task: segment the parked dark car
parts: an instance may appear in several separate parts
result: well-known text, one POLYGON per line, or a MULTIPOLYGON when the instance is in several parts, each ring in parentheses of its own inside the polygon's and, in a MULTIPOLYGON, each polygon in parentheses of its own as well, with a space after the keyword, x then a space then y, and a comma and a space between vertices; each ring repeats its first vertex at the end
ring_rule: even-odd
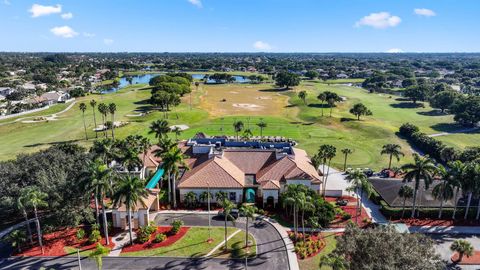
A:
MULTIPOLYGON (((240 215, 240 211, 237 209, 232 209, 230 213, 231 216, 235 219, 237 219, 240 215)), ((217 216, 224 218, 224 214, 223 209, 221 210, 219 210, 217 216)))
POLYGON ((339 198, 339 199, 336 200, 336 205, 341 206, 346 206, 348 204, 348 200, 339 198))

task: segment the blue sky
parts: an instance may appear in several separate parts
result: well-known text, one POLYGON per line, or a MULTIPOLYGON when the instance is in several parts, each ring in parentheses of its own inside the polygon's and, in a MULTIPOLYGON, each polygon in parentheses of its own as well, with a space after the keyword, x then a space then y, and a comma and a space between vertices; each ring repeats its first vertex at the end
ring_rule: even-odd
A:
POLYGON ((0 0, 0 51, 74 51, 87 52, 91 51, 180 52, 251 52, 260 51, 283 52, 382 52, 393 51, 416 52, 480 52, 479 17, 480 1, 476 0, 37 0, 0 0))

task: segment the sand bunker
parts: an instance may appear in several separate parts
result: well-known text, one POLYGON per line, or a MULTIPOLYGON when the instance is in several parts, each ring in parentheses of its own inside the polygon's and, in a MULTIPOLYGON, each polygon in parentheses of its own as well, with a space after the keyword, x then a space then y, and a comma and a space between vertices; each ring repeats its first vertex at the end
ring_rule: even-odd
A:
POLYGON ((241 103, 235 103, 233 104, 232 105, 232 106, 237 108, 249 110, 256 110, 262 107, 263 106, 255 105, 257 104, 241 103))
POLYGON ((176 128, 178 128, 183 131, 189 129, 189 126, 187 125, 174 125, 169 127, 171 128, 169 129, 173 129, 172 130, 176 128))
POLYGON ((256 97, 256 99, 263 100, 270 100, 273 98, 266 96, 259 96, 261 97, 256 97))
POLYGON ((240 93, 235 91, 231 91, 229 93, 234 94, 238 94, 240 93))
POLYGON ((140 117, 146 115, 143 113, 139 113, 137 114, 128 114, 125 116, 130 117, 140 117))

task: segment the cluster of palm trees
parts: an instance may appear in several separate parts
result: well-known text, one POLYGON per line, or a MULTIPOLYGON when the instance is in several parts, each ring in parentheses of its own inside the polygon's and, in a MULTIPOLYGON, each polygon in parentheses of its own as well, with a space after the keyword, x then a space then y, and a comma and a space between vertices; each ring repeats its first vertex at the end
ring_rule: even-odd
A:
POLYGON ((335 103, 340 101, 342 100, 340 96, 337 93, 329 91, 325 91, 321 93, 316 97, 321 101, 322 108, 321 113, 322 118, 324 115, 324 113, 323 106, 326 101, 330 109, 330 118, 332 115, 332 111, 334 106, 335 108, 335 103))
POLYGON ((373 186, 368 180, 368 178, 363 170, 357 169, 349 172, 346 178, 350 185, 346 191, 355 192, 357 199, 355 221, 358 225, 358 218, 361 214, 361 202, 363 198, 364 194, 369 197, 373 191, 373 186))
MULTIPOLYGON (((325 192, 329 174, 330 170, 331 161, 336 155, 336 147, 332 145, 324 144, 319 147, 317 154, 314 155, 312 159, 312 164, 317 170, 320 165, 322 165, 322 187, 323 195, 325 198, 325 192), (325 170, 325 166, 327 166, 327 170, 325 170)), ((345 158, 345 164, 346 162, 346 156, 345 158)))
POLYGON ((413 189, 407 185, 400 188, 398 195, 404 199, 403 213, 405 209, 405 200, 409 198, 413 198, 411 216, 412 218, 416 216, 417 193, 421 183, 423 182, 426 191, 437 177, 441 179, 441 183, 437 184, 432 190, 432 194, 436 199, 440 201, 438 219, 442 218, 443 206, 444 202, 453 199, 455 204, 452 215, 452 219, 456 218, 457 207, 459 192, 462 191, 463 195, 467 197, 466 207, 465 208, 464 219, 467 219, 471 205, 472 197, 478 197, 479 203, 476 215, 476 219, 480 219, 480 164, 477 162, 470 162, 464 163, 458 160, 449 162, 445 168, 443 165, 435 165, 434 160, 427 156, 422 157, 417 154, 413 154, 414 159, 414 163, 404 164, 401 168, 405 173, 403 178, 405 182, 414 182, 413 189))
MULTIPOLYGON (((294 229, 295 237, 296 238, 298 234, 298 230, 299 226, 298 222, 300 217, 302 232, 305 236, 305 212, 314 211, 315 209, 314 197, 307 186, 299 184, 300 185, 292 184, 287 186, 287 190, 282 194, 282 201, 283 207, 291 207, 291 211, 293 212, 294 229)), ((309 220, 310 225, 318 224, 316 220, 315 221, 315 216, 311 216, 309 220)))
MULTIPOLYGON (((242 137, 243 140, 247 140, 248 141, 253 135, 253 133, 248 124, 246 129, 245 124, 240 120, 235 120, 232 125, 234 129, 234 131, 236 135, 237 141, 240 139, 240 132, 244 131, 243 132, 242 137)), ((259 119, 261 120, 256 124, 260 130, 260 137, 263 138, 263 132, 266 127, 267 127, 267 124, 263 119, 259 119)))
MULTIPOLYGON (((108 126, 110 126, 111 132, 111 137, 115 140, 115 135, 114 131, 115 127, 115 114, 117 110, 117 107, 115 103, 111 103, 107 105, 108 104, 102 103, 98 104, 98 107, 96 101, 92 99, 89 103, 92 109, 93 115, 93 119, 95 128, 97 128, 96 113, 95 107, 102 117, 103 133, 105 138, 108 138, 108 131, 107 133, 108 126), (107 121, 108 115, 110 115, 111 119, 110 121, 107 121)), ((87 109, 87 105, 83 102, 79 104, 79 108, 82 113, 83 125, 84 125, 85 139, 88 140, 88 135, 86 126, 85 113, 87 109)), ((95 138, 99 138, 97 133, 95 130, 95 138)))

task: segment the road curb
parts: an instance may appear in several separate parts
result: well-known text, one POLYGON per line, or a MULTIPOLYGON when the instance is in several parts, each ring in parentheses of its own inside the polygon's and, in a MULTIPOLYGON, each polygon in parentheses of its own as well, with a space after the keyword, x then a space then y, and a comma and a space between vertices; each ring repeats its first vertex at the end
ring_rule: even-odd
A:
POLYGON ((299 267, 296 254, 294 250, 294 245, 290 238, 289 238, 287 233, 285 229, 281 225, 269 218, 268 217, 260 216, 261 219, 267 222, 272 225, 279 234, 281 237, 284 243, 285 248, 286 248, 288 260, 289 264, 288 265, 290 270, 300 270, 299 267))

